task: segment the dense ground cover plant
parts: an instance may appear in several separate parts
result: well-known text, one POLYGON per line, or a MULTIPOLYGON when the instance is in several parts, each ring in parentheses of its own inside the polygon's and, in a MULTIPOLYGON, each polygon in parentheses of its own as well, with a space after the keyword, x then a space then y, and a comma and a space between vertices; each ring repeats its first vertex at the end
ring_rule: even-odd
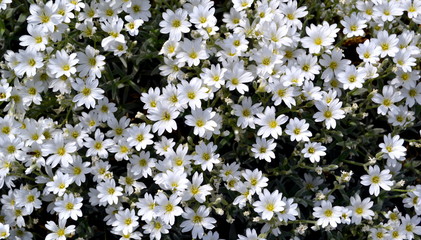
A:
POLYGON ((419 239, 421 234, 420 121, 421 111, 420 48, 421 2, 417 0, 333 1, 306 1, 244 0, 222 1, 198 0, 181 1, 117 0, 93 0, 18 1, 4 0, 0 2, 0 42, 1 46, 0 117, 0 239, 260 239, 350 239, 419 239))

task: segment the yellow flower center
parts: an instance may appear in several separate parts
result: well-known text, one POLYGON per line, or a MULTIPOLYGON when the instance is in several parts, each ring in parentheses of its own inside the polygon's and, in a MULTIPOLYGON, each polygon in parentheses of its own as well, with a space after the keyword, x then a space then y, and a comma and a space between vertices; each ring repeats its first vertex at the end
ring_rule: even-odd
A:
POLYGON ((114 188, 110 188, 107 190, 108 194, 113 195, 115 193, 115 189, 114 188))
POLYGON ((193 53, 192 51, 189 55, 190 58, 195 59, 199 56, 198 55, 197 53, 193 51, 193 53))
POLYGON ((272 128, 276 128, 278 125, 276 121, 277 120, 273 120, 269 122, 269 127, 272 128))
POLYGON ((70 70, 70 66, 67 64, 66 64, 61 68, 65 71, 69 71, 70 70))
POLYGON ((202 159, 205 159, 203 160, 208 161, 211 157, 209 153, 203 153, 202 155, 202 159))
POLYGON ((273 203, 270 203, 266 205, 266 210, 271 211, 273 211, 275 207, 273 203))
POLYGON ((202 15, 199 19, 199 22, 203 24, 204 23, 206 23, 207 19, 204 17, 202 15))
POLYGON ((193 195, 197 195, 195 194, 199 193, 199 188, 195 186, 192 186, 191 188, 191 192, 193 195))
POLYGON ((50 17, 45 15, 41 15, 40 17, 41 23, 48 23, 50 21, 50 17))
POLYGON ((197 215, 195 215, 192 220, 192 222, 197 224, 202 222, 202 217, 197 215))
POLYGON ((89 96, 91 93, 91 89, 90 88, 86 88, 86 87, 82 90, 82 94, 85 96, 89 96))
POLYGON ((139 164, 142 168, 143 167, 147 166, 147 162, 146 159, 143 158, 139 160, 139 164))
POLYGON ((373 176, 371 179, 372 183, 378 184, 380 181, 380 177, 378 176, 373 176))
POLYGON ((172 27, 177 28, 181 26, 181 21, 177 19, 175 20, 173 20, 172 25, 172 27))
POLYGON ((94 148, 97 150, 100 150, 102 147, 102 143, 101 142, 97 142, 94 144, 94 148))
POLYGON ((142 142, 144 139, 144 138, 143 134, 138 134, 136 138, 136 139, 138 142, 142 142))
POLYGON ((319 45, 323 44, 322 43, 322 39, 319 37, 314 40, 314 44, 319 45))
POLYGON ((326 112, 325 110, 324 117, 327 118, 331 118, 332 116, 332 112, 328 110, 326 112))
POLYGON ((325 209, 324 215, 327 217, 331 217, 333 214, 332 210, 328 209, 326 211, 325 209))
POLYGON ((8 126, 4 126, 1 131, 3 132, 1 133, 8 135, 11 131, 10 127, 8 126))
POLYGON ((166 205, 165 208, 166 212, 172 212, 174 210, 174 206, 170 203, 166 205))
POLYGON ((60 237, 65 236, 65 229, 61 228, 55 233, 60 237))
POLYGON ((309 147, 308 150, 309 153, 311 154, 315 153, 315 148, 313 147, 309 147))
POLYGON ((31 203, 35 201, 35 196, 33 195, 28 195, 27 198, 27 202, 31 203))
POLYGON ((267 57, 262 60, 262 64, 266 66, 270 65, 271 61, 272 60, 268 57, 267 57))
POLYGON ((132 224, 132 219, 131 218, 127 218, 128 219, 125 219, 124 223, 126 224, 124 225, 128 225, 132 224))
POLYGON ((32 67, 36 65, 36 61, 32 58, 31 59, 30 58, 28 62, 29 66, 31 66, 32 67))
POLYGON ((67 203, 65 207, 67 211, 68 210, 73 210, 74 208, 74 204, 69 202, 70 203, 67 203))
POLYGON ((203 127, 205 125, 203 121, 204 120, 197 120, 196 122, 196 126, 201 127, 203 127))
POLYGON ((82 171, 80 167, 74 167, 73 169, 73 173, 74 175, 78 175, 82 173, 82 171))
POLYGON ((381 47, 383 51, 389 50, 389 44, 387 43, 383 43, 382 42, 381 47))
POLYGON ((141 12, 141 9, 139 5, 133 5, 132 8, 135 13, 139 12, 140 10, 141 12))
POLYGON ((64 147, 60 147, 59 149, 58 147, 57 154, 61 156, 62 156, 66 154, 66 149, 64 147))

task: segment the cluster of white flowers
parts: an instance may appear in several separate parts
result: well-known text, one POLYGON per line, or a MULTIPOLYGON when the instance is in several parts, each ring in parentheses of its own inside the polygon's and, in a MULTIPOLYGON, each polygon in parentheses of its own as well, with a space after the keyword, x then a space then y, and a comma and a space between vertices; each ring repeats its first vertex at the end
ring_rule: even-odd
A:
MULTIPOLYGON (((413 179, 407 185, 399 174, 407 160, 407 145, 401 132, 419 123, 421 99, 420 66, 420 34, 421 14, 421 0, 384 0, 340 2, 326 1, 337 6, 330 10, 338 22, 328 18, 312 19, 306 6, 298 6, 297 0, 232 0, 229 11, 219 14, 212 0, 188 0, 173 6, 160 6, 163 16, 153 16, 150 0, 49 0, 30 4, 26 35, 19 37, 19 51, 8 50, 1 65, 0 100, 4 115, 0 116, 0 239, 32 239, 40 223, 48 232, 44 239, 53 240, 77 236, 78 222, 95 209, 105 215, 104 221, 110 231, 122 240, 143 238, 158 239, 176 229, 194 239, 219 239, 221 226, 236 220, 235 212, 260 231, 244 226, 236 237, 241 240, 265 239, 269 236, 284 237, 283 226, 296 226, 287 236, 297 238, 308 233, 306 224, 313 224, 313 230, 353 226, 360 227, 373 239, 412 239, 421 233, 421 186, 413 179), (137 118, 122 116, 103 88, 108 54, 118 57, 129 55, 140 29, 151 19, 159 19, 160 34, 166 39, 159 54, 163 63, 159 68, 161 76, 166 79, 164 86, 150 88, 141 93, 137 118), (364 139, 353 145, 339 133, 365 120, 369 114, 388 123, 378 144, 373 143, 377 152, 364 152, 368 159, 348 160, 364 139), (33 108, 41 106, 49 93, 69 115, 61 123, 41 112, 38 119, 25 117, 33 108), (346 59, 341 39, 355 41, 356 59, 346 59), (376 201, 385 196, 400 198, 401 210, 376 201), (334 155, 336 145, 344 147, 347 160, 334 155), (339 168, 348 163, 357 168, 339 168), (77 38, 82 39, 91 44, 80 44, 77 38), (39 220, 39 212, 49 217, 39 220), (402 194, 392 196, 392 189, 402 194), (224 222, 216 222, 224 215, 224 222)), ((0 1, 0 9, 6 9, 12 0, 0 1)))

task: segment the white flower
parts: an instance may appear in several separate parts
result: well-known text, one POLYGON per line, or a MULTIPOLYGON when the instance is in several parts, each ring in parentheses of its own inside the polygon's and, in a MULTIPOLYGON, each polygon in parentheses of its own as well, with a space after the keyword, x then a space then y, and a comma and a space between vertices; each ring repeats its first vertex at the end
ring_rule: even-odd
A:
POLYGON ((261 126, 257 133, 258 136, 262 136, 262 138, 267 138, 270 134, 273 138, 277 139, 279 135, 280 137, 282 134, 282 129, 280 125, 284 124, 288 119, 287 115, 282 114, 277 117, 275 116, 276 112, 276 111, 275 107, 271 106, 272 107, 266 107, 264 113, 257 113, 257 117, 258 117, 255 122, 257 124, 261 126))
POLYGON ((178 216, 182 215, 183 211, 182 207, 177 206, 180 202, 182 197, 178 197, 176 194, 172 194, 169 199, 165 194, 161 192, 156 195, 155 200, 158 206, 156 208, 155 213, 162 218, 162 219, 166 224, 173 225, 175 221, 175 217, 178 216))
POLYGON ((141 124, 137 126, 134 126, 128 129, 126 135, 128 143, 129 141, 130 146, 134 146, 135 147, 137 151, 144 149, 149 145, 153 144, 152 140, 153 136, 150 132, 151 128, 151 126, 144 123, 141 124))
POLYGON ((66 227, 66 220, 59 220, 59 224, 57 225, 55 222, 51 221, 47 221, 45 227, 53 233, 49 233, 45 238, 45 240, 66 240, 66 235, 69 235, 75 232, 75 225, 71 225, 66 227))
POLYGON ((322 49, 322 47, 330 47, 333 43, 335 40, 336 34, 339 30, 339 29, 335 27, 338 25, 334 24, 330 26, 327 22, 323 22, 323 25, 319 25, 315 26, 314 24, 311 24, 310 27, 306 27, 306 32, 308 36, 309 37, 304 37, 301 41, 304 48, 308 48, 310 53, 320 53, 322 49))
POLYGON ((182 232, 192 231, 192 237, 195 238, 202 238, 204 234, 204 229, 208 229, 209 230, 215 228, 214 224, 217 223, 215 219, 211 217, 208 217, 210 213, 210 209, 202 205, 195 211, 187 206, 185 210, 182 215, 182 217, 188 220, 182 222, 180 225, 181 229, 182 227, 182 232))
POLYGON ((257 213, 261 213, 262 219, 267 220, 271 220, 275 213, 283 211, 286 204, 286 203, 281 200, 282 198, 282 193, 278 193, 278 189, 271 193, 266 189, 264 189, 263 192, 258 194, 259 196, 259 201, 257 201, 253 203, 254 209, 257 213))
POLYGON ((366 198, 362 201, 359 195, 355 195, 355 197, 351 197, 350 200, 351 206, 347 207, 352 211, 352 222, 358 225, 359 224, 361 223, 362 218, 369 220, 371 220, 374 215, 374 212, 369 209, 373 206, 373 202, 369 200, 371 199, 370 198, 366 198))
POLYGON ((399 50, 397 46, 399 40, 396 36, 396 34, 393 34, 389 35, 387 31, 383 30, 385 31, 380 31, 377 35, 377 39, 373 40, 376 45, 380 47, 379 49, 380 51, 380 57, 382 57, 382 58, 387 56, 394 57, 399 50))
POLYGON ((206 184, 202 186, 201 185, 204 179, 203 178, 203 173, 198 174, 198 172, 195 172, 193 176, 192 181, 187 183, 187 189, 184 193, 182 197, 183 202, 184 201, 189 201, 193 196, 195 200, 200 203, 204 203, 206 200, 206 196, 211 194, 211 192, 213 188, 208 184, 206 184))
POLYGON ((98 79, 93 78, 89 78, 84 81, 82 79, 78 78, 75 80, 77 81, 72 83, 72 87, 79 93, 75 95, 72 101, 76 103, 77 106, 80 106, 85 105, 86 108, 94 108, 96 104, 96 100, 100 100, 100 99, 104 98, 104 90, 98 87, 99 82, 98 79))
POLYGON ((238 126, 244 129, 245 128, 249 126, 250 128, 254 129, 255 127, 255 114, 261 112, 263 108, 260 103, 253 104, 251 97, 246 97, 242 100, 241 104, 234 104, 232 107, 234 111, 234 113, 238 118, 237 122, 237 126, 238 126))
POLYGON ((336 206, 332 207, 332 202, 323 200, 321 203, 321 207, 314 207, 313 210, 313 216, 317 218, 318 218, 317 223, 317 225, 321 225, 323 228, 329 225, 334 228, 336 228, 337 224, 341 223, 341 219, 340 218, 342 214, 342 207, 336 206))
POLYGON ((393 86, 388 85, 383 87, 382 91, 382 95, 378 93, 374 94, 372 101, 380 105, 377 109, 377 113, 382 115, 386 115, 387 114, 389 110, 393 112, 395 112, 398 108, 395 104, 403 99, 403 97, 400 92, 401 91, 397 91, 393 86))
POLYGON ((89 45, 85 48, 85 52, 77 52, 77 56, 79 60, 77 68, 78 73, 79 72, 80 77, 90 76, 94 77, 101 78, 102 75, 101 72, 103 70, 105 63, 105 56, 99 55, 98 56, 97 50, 92 47, 89 45))
POLYGON ((70 177, 73 178, 74 182, 79 186, 86 181, 86 177, 85 175, 91 172, 91 169, 89 168, 90 162, 83 162, 81 157, 78 154, 74 159, 73 163, 71 164, 67 167, 62 169, 63 173, 68 173, 70 177))
POLYGON ((7 224, 0 223, 0 239, 8 239, 6 238, 10 236, 10 226, 7 224))
POLYGON ((234 63, 230 66, 226 68, 228 69, 225 75, 226 80, 227 78, 226 86, 230 91, 237 90, 240 94, 244 94, 244 93, 249 91, 249 87, 245 84, 251 82, 252 82, 254 78, 252 73, 244 69, 244 63, 241 61, 239 62, 234 63))
POLYGON ((380 50, 380 46, 379 46, 373 41, 367 40, 363 43, 358 45, 358 46, 356 49, 360 59, 362 59, 364 62, 374 64, 378 62, 379 60, 379 56, 381 52, 380 50))
POLYGON ((77 56, 76 52, 69 55, 66 51, 62 49, 62 50, 56 52, 55 57, 55 58, 50 59, 48 64, 47 67, 51 74, 58 78, 64 75, 68 77, 72 74, 76 74, 76 69, 75 65, 80 61, 76 58, 77 56))
POLYGON ((251 191, 249 192, 253 193, 255 192, 260 193, 264 187, 268 186, 268 178, 263 176, 263 172, 258 169, 255 169, 252 171, 248 169, 246 169, 242 174, 242 175, 246 181, 245 186, 247 186, 251 191))
POLYGON ((320 160, 320 157, 326 155, 326 152, 324 152, 328 149, 320 144, 322 143, 314 142, 308 142, 310 143, 306 143, 304 148, 302 149, 301 153, 303 153, 305 158, 309 158, 312 163, 321 161, 320 160))
POLYGON ((201 106, 201 100, 206 98, 208 97, 207 90, 204 86, 203 88, 203 83, 201 79, 197 78, 193 78, 188 83, 186 80, 182 80, 181 83, 178 88, 179 88, 180 92, 180 101, 182 105, 187 104, 189 105, 191 109, 200 108, 201 106))
POLYGON ((281 7, 280 5, 279 9, 286 17, 285 19, 288 26, 294 26, 301 30, 302 27, 302 22, 298 19, 307 15, 309 11, 306 11, 306 6, 303 6, 298 8, 297 5, 297 1, 288 0, 286 4, 281 2, 281 7))
POLYGON ((101 29, 109 35, 108 37, 102 39, 101 44, 102 47, 107 51, 112 51, 112 46, 117 43, 121 43, 123 44, 126 42, 123 34, 120 33, 123 28, 124 22, 124 21, 116 16, 112 17, 114 18, 110 18, 102 22, 101 23, 101 29))
POLYGON ((101 182, 97 185, 98 195, 99 201, 104 205, 108 204, 112 205, 113 204, 117 204, 119 200, 118 197, 123 195, 122 190, 123 192, 123 188, 119 186, 116 187, 116 183, 115 183, 114 179, 108 179, 103 182, 101 182))
POLYGON ((158 217, 156 218, 155 218, 150 221, 146 222, 146 225, 143 225, 142 228, 144 229, 144 233, 146 234, 150 234, 150 238, 151 240, 153 239, 160 240, 161 238, 161 234, 167 234, 171 228, 171 225, 170 225, 165 222, 159 217, 158 217))
POLYGON ((136 19, 129 15, 126 15, 124 19, 128 22, 125 24, 125 28, 128 33, 132 36, 134 36, 138 35, 139 31, 138 29, 142 24, 143 26, 144 21, 140 19, 136 19))
POLYGON ((215 115, 216 113, 212 111, 212 108, 208 108, 204 110, 203 110, 199 108, 196 108, 191 110, 191 115, 187 115, 185 123, 189 126, 195 127, 194 128, 194 134, 200 136, 198 137, 203 137, 207 131, 213 132, 217 126, 217 123, 213 120, 212 119, 215 115))
POLYGON ((276 145, 276 142, 275 144, 273 139, 266 140, 264 137, 263 139, 258 137, 257 139, 256 137, 256 143, 252 145, 252 147, 251 151, 254 153, 254 157, 259 159, 263 159, 267 161, 267 162, 271 162, 272 161, 270 160, 275 158, 275 153, 272 151, 275 149, 276 145))
POLYGON ((365 175, 361 176, 361 184, 365 186, 370 186, 369 191, 370 194, 373 195, 378 196, 380 192, 380 188, 381 188, 387 191, 391 190, 391 186, 393 186, 393 181, 389 181, 392 177, 392 176, 389 169, 387 169, 380 171, 380 170, 379 166, 375 165, 374 167, 370 166, 369 165, 368 175, 365 175))
POLYGON ((211 142, 209 144, 205 144, 202 140, 198 145, 195 146, 195 149, 196 155, 193 156, 196 165, 201 165, 202 170, 205 171, 205 170, 212 171, 213 167, 213 165, 218 163, 220 162, 219 158, 219 154, 216 154, 215 151, 217 150, 217 146, 215 145, 211 142))
POLYGON ((355 88, 362 88, 363 84, 365 80, 365 73, 361 70, 364 68, 357 68, 353 65, 349 65, 344 71, 339 73, 337 77, 339 81, 343 84, 343 88, 346 89, 352 90, 355 88))
POLYGON ((338 99, 334 99, 328 104, 323 103, 325 102, 317 101, 315 104, 319 112, 317 112, 312 116, 314 117, 316 122, 319 122, 324 121, 326 125, 327 129, 333 128, 333 130, 336 126, 336 119, 341 119, 345 117, 345 112, 341 109, 342 103, 338 99))
POLYGON ((124 211, 122 210, 118 211, 118 212, 115 216, 116 220, 112 223, 112 226, 114 226, 114 230, 117 231, 122 231, 122 233, 126 235, 127 234, 131 233, 136 229, 139 224, 138 221, 139 217, 137 216, 136 215, 134 210, 125 209, 124 211))
POLYGON ((417 216, 416 215, 411 218, 407 213, 404 218, 403 216, 401 219, 401 231, 405 234, 407 239, 412 239, 416 236, 414 235, 421 235, 421 226, 419 226, 420 222, 421 222, 421 218, 417 216))
POLYGON ((378 1, 379 4, 375 4, 375 5, 373 9, 374 11, 373 15, 383 21, 392 21, 396 18, 395 17, 403 15, 403 10, 401 7, 401 3, 390 1, 392 2, 386 1, 378 1))
POLYGON ((265 238, 259 237, 255 229, 253 229, 247 228, 246 230, 246 234, 245 236, 238 234, 238 239, 236 240, 266 240, 265 238))
POLYGON ((235 0, 231 1, 233 2, 233 8, 237 11, 241 11, 248 8, 253 4, 253 0, 235 0))
POLYGON ((50 167, 54 167, 57 166, 60 162, 62 167, 66 167, 70 165, 69 164, 73 163, 73 158, 71 154, 72 153, 76 152, 77 149, 76 142, 72 141, 65 141, 62 134, 58 134, 54 135, 53 139, 46 143, 42 145, 42 152, 47 155, 52 154, 52 155, 47 158, 46 163, 47 164, 52 166, 50 167))
POLYGON ((194 6, 190 14, 189 13, 190 18, 190 22, 194 24, 196 28, 204 28, 211 27, 215 25, 216 25, 217 20, 214 16, 215 10, 215 8, 208 8, 208 6, 201 4, 197 6, 194 6))
POLYGON ((301 92, 297 91, 296 87, 290 86, 285 86, 285 82, 280 81, 276 81, 268 86, 270 90, 273 94, 272 99, 273 102, 274 100, 274 105, 277 106, 284 102, 287 107, 291 109, 292 107, 296 105, 296 101, 294 97, 298 96, 301 92))
POLYGON ((208 58, 208 54, 201 38, 190 41, 189 39, 184 39, 184 40, 180 45, 180 51, 176 56, 177 59, 182 62, 187 62, 188 66, 195 66, 199 65, 200 61, 208 58))
POLYGON ((104 141, 104 135, 98 128, 95 132, 95 139, 90 138, 86 138, 84 144, 88 149, 86 153, 86 156, 98 156, 101 158, 106 158, 108 157, 108 153, 107 149, 111 147, 111 146, 116 143, 110 139, 105 139, 104 141))
POLYGON ((17 190, 17 193, 15 194, 16 198, 16 206, 19 207, 24 207, 26 211, 30 214, 32 213, 34 209, 38 209, 41 208, 42 202, 38 198, 40 197, 40 193, 37 188, 34 188, 30 190, 23 189, 17 190))
POLYGON ((31 4, 29 10, 31 14, 27 19, 29 25, 30 24, 39 25, 43 27, 45 31, 54 32, 54 28, 61 22, 62 15, 56 14, 57 8, 58 5, 54 4, 53 1, 48 1, 47 3, 43 5, 37 4, 31 4))
POLYGON ((351 63, 350 60, 346 59, 342 59, 343 57, 343 52, 340 50, 335 48, 330 54, 323 54, 321 59, 319 61, 322 66, 326 67, 322 74, 322 79, 326 81, 334 79, 335 75, 337 77, 339 73, 346 69, 351 63))
POLYGON ((78 217, 82 217, 82 213, 81 208, 83 206, 82 202, 83 198, 79 197, 74 198, 76 197, 71 193, 69 194, 65 193, 62 200, 57 201, 53 204, 55 204, 54 211, 56 211, 59 215, 59 219, 62 220, 66 220, 70 217, 74 220, 78 220, 78 217))
POLYGON ((181 8, 180 8, 173 12, 172 10, 168 9, 162 15, 163 20, 158 24, 161 28, 160 32, 166 34, 170 33, 169 34, 169 36, 170 40, 179 41, 180 41, 181 38, 183 33, 187 33, 191 30, 189 28, 191 25, 191 23, 187 21, 187 17, 188 13, 187 11, 181 8))
POLYGON ((311 137, 312 133, 308 130, 309 126, 309 125, 304 119, 292 118, 294 119, 290 119, 289 123, 286 125, 285 134, 286 132, 289 136, 290 134, 291 141, 306 141, 304 142, 310 141, 309 137, 311 137))
POLYGON ((152 131, 158 133, 158 135, 161 135, 166 131, 170 133, 173 131, 171 130, 177 130, 177 124, 175 120, 178 116, 180 112, 173 106, 170 106, 166 104, 158 103, 156 108, 153 108, 149 109, 147 117, 151 120, 155 122, 152 127, 152 131))
POLYGON ((364 31, 363 29, 367 27, 366 22, 366 21, 361 15, 354 13, 353 12, 349 18, 349 16, 345 16, 341 23, 344 27, 343 31, 346 36, 349 37, 358 36, 362 36, 364 35, 364 31))
POLYGON ((43 60, 43 56, 38 52, 33 49, 29 48, 23 51, 21 49, 17 55, 16 53, 16 56, 18 63, 14 70, 17 76, 23 76, 25 73, 27 77, 33 77, 36 73, 37 69, 38 69, 44 66, 43 60))
POLYGON ((138 214, 138 216, 141 216, 141 219, 148 222, 152 220, 152 219, 156 217, 155 209, 156 205, 153 195, 149 194, 150 193, 145 193, 144 197, 139 199, 138 202, 135 203, 136 207, 139 209, 138 214))
POLYGON ((406 155, 406 149, 403 145, 404 141, 402 138, 401 140, 399 135, 396 135, 392 137, 391 134, 390 134, 384 136, 384 143, 379 144, 379 147, 382 148, 382 152, 388 155, 390 158, 398 160, 406 155))
POLYGON ((397 52, 398 53, 394 56, 393 61, 395 64, 396 62, 396 66, 404 72, 409 72, 413 69, 411 68, 414 67, 418 64, 416 64, 416 58, 414 58, 409 50, 401 50, 397 52))
POLYGON ((222 68, 219 64, 215 65, 211 65, 210 69, 208 68, 202 68, 202 73, 200 73, 200 77, 206 85, 211 86, 218 89, 225 83, 225 79, 224 75, 227 70, 226 68, 222 68))
POLYGON ((58 195, 59 196, 63 196, 67 188, 73 181, 73 179, 67 174, 63 174, 62 172, 58 171, 57 171, 52 180, 46 183, 46 191, 49 192, 53 192, 53 193, 58 195))

